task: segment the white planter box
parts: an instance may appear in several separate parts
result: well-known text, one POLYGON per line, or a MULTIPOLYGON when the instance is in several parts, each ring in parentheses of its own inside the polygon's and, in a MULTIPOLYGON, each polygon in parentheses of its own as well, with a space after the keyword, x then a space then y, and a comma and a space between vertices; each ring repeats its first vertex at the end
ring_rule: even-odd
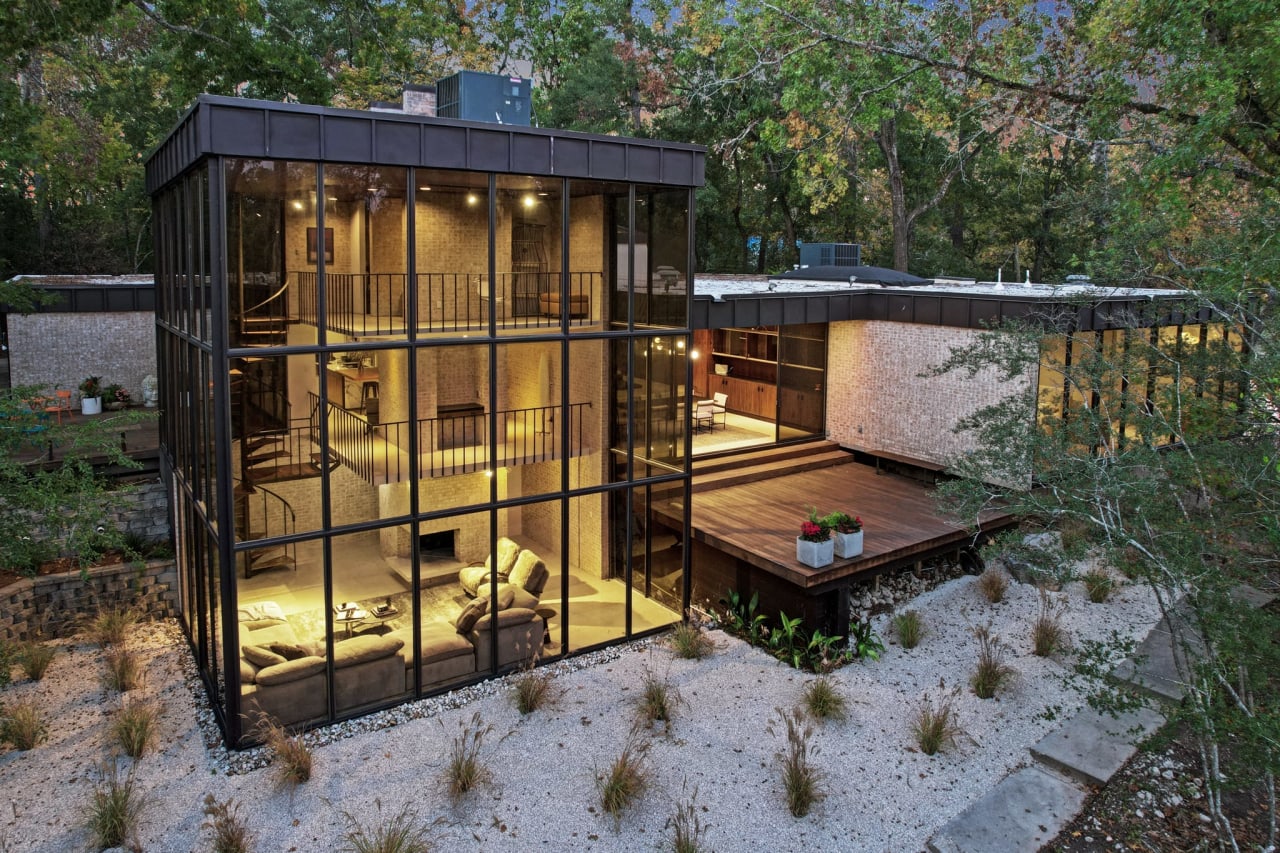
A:
POLYGON ((796 537, 796 548, 797 560, 803 564, 815 568, 820 568, 832 563, 834 558, 834 542, 829 539, 824 542, 812 542, 796 537))
POLYGON ((847 533, 833 532, 834 554, 842 558, 849 558, 860 555, 863 550, 863 530, 855 533, 847 533))
POLYGON ((100 414, 102 410, 102 397, 83 397, 81 400, 81 406, 82 414, 87 415, 93 415, 100 414))

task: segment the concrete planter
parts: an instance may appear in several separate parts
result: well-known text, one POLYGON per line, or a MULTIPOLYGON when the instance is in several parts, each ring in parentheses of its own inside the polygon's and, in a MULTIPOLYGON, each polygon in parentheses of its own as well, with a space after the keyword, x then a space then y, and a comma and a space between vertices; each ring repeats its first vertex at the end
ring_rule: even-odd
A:
POLYGON ((102 412, 102 397, 83 397, 81 400, 81 410, 83 415, 96 415, 102 412))
POLYGON ((820 568, 832 564, 834 557, 834 542, 829 539, 823 542, 812 542, 796 537, 796 548, 797 560, 804 565, 814 568, 820 568))
POLYGON ((855 533, 847 533, 833 532, 834 554, 841 558, 850 558, 860 555, 863 550, 863 530, 855 533))

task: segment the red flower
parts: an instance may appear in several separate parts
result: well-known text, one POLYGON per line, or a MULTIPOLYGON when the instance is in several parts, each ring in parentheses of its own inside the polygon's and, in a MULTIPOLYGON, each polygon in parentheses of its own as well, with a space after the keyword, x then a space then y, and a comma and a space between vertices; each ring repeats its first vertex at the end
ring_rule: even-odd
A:
POLYGON ((810 521, 804 521, 801 526, 801 533, 800 538, 805 541, 818 542, 826 541, 829 537, 829 532, 817 523, 810 521))

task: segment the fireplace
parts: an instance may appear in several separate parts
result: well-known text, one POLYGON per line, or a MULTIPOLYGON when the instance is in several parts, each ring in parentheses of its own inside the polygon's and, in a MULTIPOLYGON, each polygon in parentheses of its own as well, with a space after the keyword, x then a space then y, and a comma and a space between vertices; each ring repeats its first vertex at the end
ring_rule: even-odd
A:
POLYGON ((420 560, 423 565, 438 563, 456 564, 455 545, 455 538, 456 530, 439 531, 424 533, 419 536, 419 548, 420 560))

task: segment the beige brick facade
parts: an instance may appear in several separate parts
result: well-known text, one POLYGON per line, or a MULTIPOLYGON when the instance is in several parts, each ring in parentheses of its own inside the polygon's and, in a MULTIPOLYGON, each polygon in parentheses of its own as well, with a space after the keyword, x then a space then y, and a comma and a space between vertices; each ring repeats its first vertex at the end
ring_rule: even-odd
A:
POLYGON ((1025 388, 1025 384, 1001 383, 993 370, 985 370, 971 378, 965 372, 954 372, 938 377, 923 377, 918 374, 950 357, 951 348, 974 342, 979 330, 893 322, 854 321, 829 324, 828 347, 827 437, 845 447, 894 453, 942 464, 974 447, 971 437, 953 432, 959 419, 1025 388))
POLYGON ((103 385, 118 384, 128 389, 134 400, 142 401, 142 379, 149 375, 157 375, 154 314, 150 312, 119 312, 69 313, 8 314, 11 385, 16 386, 32 385, 44 390, 62 388, 75 390, 83 379, 91 375, 101 376, 103 385))

